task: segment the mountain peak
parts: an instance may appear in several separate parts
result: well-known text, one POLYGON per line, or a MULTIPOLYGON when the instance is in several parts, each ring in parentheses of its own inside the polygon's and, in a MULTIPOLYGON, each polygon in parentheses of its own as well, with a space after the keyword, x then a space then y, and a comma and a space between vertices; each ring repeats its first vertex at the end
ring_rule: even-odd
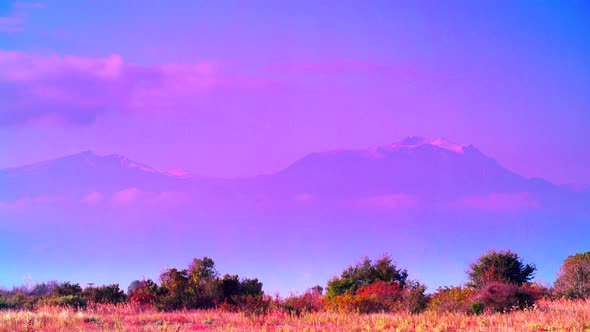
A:
POLYGON ((444 138, 437 138, 433 140, 429 139, 425 137, 417 136, 411 136, 406 138, 400 142, 392 144, 392 148, 396 149, 403 148, 411 148, 420 146, 425 145, 431 145, 458 153, 464 153, 463 148, 468 145, 455 143, 448 140, 444 138))

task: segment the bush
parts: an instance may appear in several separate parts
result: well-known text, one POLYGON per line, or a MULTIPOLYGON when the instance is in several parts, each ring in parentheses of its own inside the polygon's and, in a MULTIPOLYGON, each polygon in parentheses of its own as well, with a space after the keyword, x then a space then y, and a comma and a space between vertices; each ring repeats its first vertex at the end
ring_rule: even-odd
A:
POLYGON ((385 255, 373 263, 370 259, 365 257, 361 262, 345 270, 340 277, 334 277, 329 281, 325 301, 325 305, 328 310, 343 312, 355 312, 368 313, 372 312, 406 310, 413 313, 423 311, 428 301, 428 297, 424 294, 426 287, 418 282, 408 280, 408 274, 406 270, 401 270, 396 267, 389 256, 385 255))
POLYGON ((584 299, 590 297, 590 251, 581 254, 577 254, 572 256, 568 256, 564 261, 560 269, 555 285, 555 292, 558 296, 567 297, 573 299, 584 299))
POLYGON ((399 283, 393 282, 377 281, 367 285, 355 293, 359 298, 360 301, 359 306, 359 311, 365 313, 387 311, 395 311, 401 309, 401 303, 403 299, 404 291, 399 283))
POLYGON ((509 311, 515 309, 523 309, 532 305, 540 298, 547 293, 547 290, 543 287, 535 285, 519 285, 496 282, 490 282, 479 290, 474 296, 474 300, 483 303, 485 310, 501 312, 509 311))
POLYGON ((53 290, 53 294, 58 297, 67 296, 81 296, 83 291, 81 286, 78 284, 72 284, 69 282, 63 282, 65 283, 58 284, 54 286, 53 290))
POLYGON ((150 279, 146 279, 141 281, 140 281, 129 295, 129 299, 135 304, 152 306, 156 304, 160 299, 163 296, 168 292, 165 288, 160 287, 156 284, 150 279))
POLYGON ((349 267, 342 273, 340 277, 334 277, 328 282, 327 291, 327 296, 333 296, 342 295, 346 293, 353 294, 359 289, 378 281, 389 282, 394 282, 400 284, 403 289, 408 275, 406 270, 400 270, 392 263, 392 259, 387 255, 385 255, 373 263, 367 256, 363 260, 355 265, 349 267))
POLYGON ((247 315, 252 315, 256 316, 265 315, 270 311, 272 300, 270 297, 262 295, 254 296, 250 295, 234 296, 234 300, 238 309, 242 312, 247 315))
POLYGON ((473 289, 461 287, 462 286, 452 286, 450 287, 439 287, 435 293, 431 297, 428 307, 428 309, 437 312, 467 312, 471 311, 470 304, 471 298, 475 292, 473 289))
POLYGON ((484 311, 485 307, 483 302, 479 301, 472 303, 469 307, 471 312, 477 315, 481 315, 484 311))
POLYGON ((87 301, 95 303, 112 304, 119 304, 125 302, 127 298, 123 291, 119 289, 119 284, 112 284, 99 287, 90 287, 86 288, 83 292, 83 296, 87 301))
POLYGON ((527 283, 533 278, 536 268, 534 264, 524 264, 517 254, 510 251, 491 251, 481 256, 480 256, 476 262, 471 264, 468 273, 469 279, 468 286, 475 288, 480 288, 491 282, 497 282, 520 285, 527 283))
POLYGON ((409 281, 406 285, 403 290, 401 305, 402 303, 402 309, 409 312, 414 314, 422 312, 426 308, 429 301, 429 297, 425 294, 426 286, 416 281, 409 281))
POLYGON ((75 309, 86 309, 87 301, 82 296, 76 295, 65 295, 67 296, 52 297, 48 302, 48 304, 56 306, 69 307, 75 309))
POLYGON ((324 305, 322 295, 324 289, 320 286, 316 286, 312 288, 307 290, 304 294, 296 296, 297 295, 293 295, 285 299, 281 305, 282 308, 290 312, 288 313, 294 314, 298 316, 304 313, 312 312, 316 312, 324 309, 324 305))

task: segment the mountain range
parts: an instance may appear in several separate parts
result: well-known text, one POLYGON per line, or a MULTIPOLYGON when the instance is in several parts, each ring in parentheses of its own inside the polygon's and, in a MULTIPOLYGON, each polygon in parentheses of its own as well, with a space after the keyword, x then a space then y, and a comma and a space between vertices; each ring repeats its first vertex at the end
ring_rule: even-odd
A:
POLYGON ((538 264, 541 281, 552 281, 563 258, 570 254, 583 251, 590 232, 590 194, 586 186, 562 186, 537 178, 529 178, 512 172, 471 145, 456 144, 446 140, 409 137, 398 143, 358 150, 343 150, 312 153, 276 173, 233 179, 202 178, 181 172, 163 171, 119 155, 100 156, 90 151, 24 166, 0 170, 0 250, 20 254, 3 258, 4 276, 16 284, 25 275, 32 275, 35 280, 55 279, 97 283, 118 282, 125 285, 145 274, 155 279, 163 265, 182 266, 193 258, 206 255, 223 259, 222 264, 229 270, 263 280, 266 291, 301 291, 316 284, 323 284, 333 275, 363 255, 377 255, 388 252, 410 271, 411 276, 426 283, 430 288, 463 282, 466 266, 483 251, 492 248, 511 248, 538 264))
POLYGON ((246 197, 251 200, 258 198, 270 198, 274 200, 322 200, 328 202, 340 200, 368 199, 382 197, 409 197, 428 204, 442 204, 464 199, 483 199, 492 195, 499 197, 524 197, 539 202, 572 201, 585 194, 586 190, 576 190, 553 184, 540 178, 527 178, 510 171, 471 145, 459 145, 443 139, 430 140, 420 137, 409 137, 399 143, 360 150, 347 150, 312 153, 274 174, 227 180, 199 178, 162 171, 119 155, 99 156, 90 151, 21 167, 0 170, 0 202, 7 204, 11 201, 44 197, 69 197, 81 199, 91 194, 109 197, 123 190, 133 190, 155 193, 183 193, 222 200, 246 197))

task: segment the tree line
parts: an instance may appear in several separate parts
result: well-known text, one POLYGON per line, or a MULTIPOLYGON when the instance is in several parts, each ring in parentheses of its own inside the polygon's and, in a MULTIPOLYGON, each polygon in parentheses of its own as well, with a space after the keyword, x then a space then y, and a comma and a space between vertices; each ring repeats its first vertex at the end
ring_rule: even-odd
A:
POLYGON ((357 312, 361 313, 402 311, 416 313, 426 310, 480 314, 485 311, 497 311, 501 312, 526 308, 542 298, 557 298, 584 299, 590 297, 590 252, 572 255, 566 258, 552 287, 548 287, 531 282, 537 269, 534 264, 526 263, 513 251, 488 251, 470 265, 467 273, 468 281, 465 285, 440 287, 432 294, 426 294, 426 286, 417 281, 410 279, 407 270, 398 268, 390 256, 385 255, 373 261, 367 257, 349 267, 328 281, 326 288, 315 286, 304 293, 283 298, 269 296, 263 292, 263 284, 257 279, 241 278, 237 275, 220 275, 213 260, 207 257, 193 259, 186 269, 167 268, 160 274, 158 282, 148 279, 132 281, 125 293, 117 284, 83 288, 78 284, 52 281, 28 286, 16 287, 11 290, 0 290, 0 309, 34 309, 40 305, 66 306, 81 309, 98 304, 130 304, 164 311, 202 309, 217 309, 262 314, 271 310, 286 310, 297 315, 306 312, 318 311, 357 312))

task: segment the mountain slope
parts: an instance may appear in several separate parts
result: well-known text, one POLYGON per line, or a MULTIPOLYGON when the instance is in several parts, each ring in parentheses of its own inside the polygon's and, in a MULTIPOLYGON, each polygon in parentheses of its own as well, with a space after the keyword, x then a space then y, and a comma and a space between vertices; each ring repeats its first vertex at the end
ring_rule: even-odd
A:
POLYGON ((187 184, 179 178, 161 172, 147 165, 131 161, 125 157, 117 155, 99 156, 89 151, 57 159, 20 167, 2 170, 0 172, 0 199, 19 199, 24 197, 85 195, 91 192, 113 193, 119 190, 132 187, 147 191, 180 190, 187 190, 187 184))
POLYGON ((151 192, 193 192, 198 196, 220 200, 243 199, 295 199, 314 197, 326 200, 336 200, 399 194, 415 196, 431 202, 456 200, 461 197, 483 196, 493 194, 516 194, 525 193, 544 199, 573 195, 571 190, 553 185, 541 179, 529 179, 509 171, 471 145, 456 144, 442 139, 430 140, 420 137, 410 137, 401 142, 390 145, 361 150, 349 150, 313 153, 297 161, 285 169, 274 174, 233 180, 198 179, 181 176, 175 176, 117 155, 99 156, 89 151, 45 162, 0 171, 0 201, 51 195, 70 195, 79 196, 94 192, 108 195, 124 189, 131 188, 151 192))

